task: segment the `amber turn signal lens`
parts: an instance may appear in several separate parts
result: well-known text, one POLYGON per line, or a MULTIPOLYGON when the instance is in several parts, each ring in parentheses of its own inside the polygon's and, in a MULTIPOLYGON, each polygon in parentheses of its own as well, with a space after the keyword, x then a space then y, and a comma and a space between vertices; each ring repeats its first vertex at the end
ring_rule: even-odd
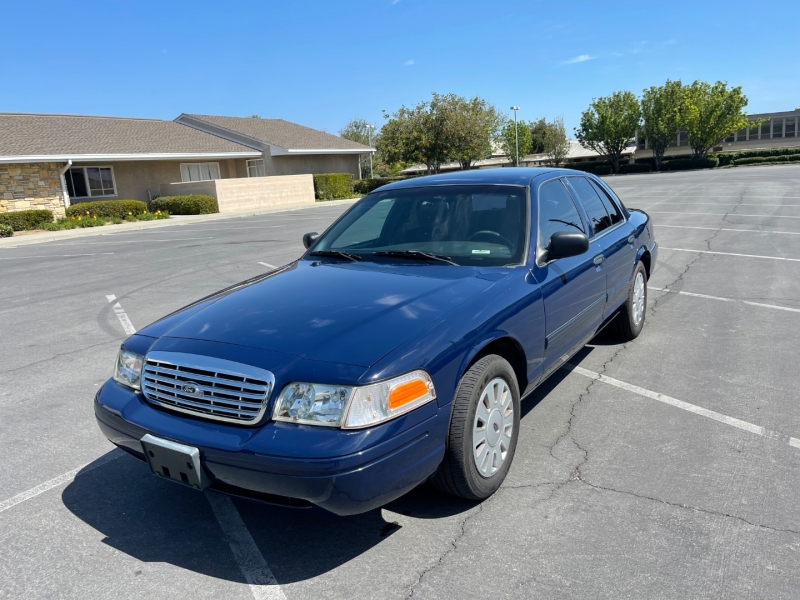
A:
POLYGON ((396 385, 389 391, 388 406, 390 410, 396 409, 428 394, 429 390, 427 385, 422 379, 416 379, 396 385))

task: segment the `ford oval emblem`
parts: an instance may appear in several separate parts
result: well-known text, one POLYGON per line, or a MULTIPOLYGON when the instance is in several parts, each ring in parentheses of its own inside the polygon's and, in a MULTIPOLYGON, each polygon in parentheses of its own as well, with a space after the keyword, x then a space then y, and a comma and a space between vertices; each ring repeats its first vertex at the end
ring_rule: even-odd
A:
POLYGON ((195 382, 186 382, 181 386, 181 391, 188 395, 199 397, 203 397, 204 393, 195 382))

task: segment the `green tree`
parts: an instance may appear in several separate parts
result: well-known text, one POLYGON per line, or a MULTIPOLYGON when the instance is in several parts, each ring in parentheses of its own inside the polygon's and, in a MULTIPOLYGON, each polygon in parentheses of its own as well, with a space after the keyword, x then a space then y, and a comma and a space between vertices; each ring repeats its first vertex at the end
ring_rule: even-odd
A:
POLYGON ((669 144, 675 141, 681 126, 681 108, 684 102, 685 89, 681 81, 668 81, 662 86, 654 86, 644 89, 641 101, 641 110, 643 122, 641 133, 648 143, 648 147, 652 150, 656 171, 660 170, 662 159, 669 144))
MULTIPOLYGON (((375 128, 366 119, 353 119, 343 128, 339 132, 340 137, 368 146, 376 142, 375 128), (371 137, 370 135, 370 126, 373 130, 371 137)), ((370 170, 370 154, 363 154, 359 156, 360 170, 363 178, 369 176, 370 170)), ((376 164, 379 160, 379 156, 373 156, 373 171, 376 164)))
POLYGON ((492 153, 492 142, 500 128, 504 117, 493 105, 478 97, 467 99, 452 94, 442 97, 442 109, 445 113, 447 136, 450 146, 448 153, 448 158, 457 160, 463 170, 470 169, 476 161, 486 158, 492 153))
POLYGON ((512 163, 516 166, 517 136, 518 134, 519 154, 520 159, 530 153, 532 145, 532 139, 531 130, 529 124, 523 121, 517 121, 517 126, 515 131, 515 123, 513 119, 509 119, 500 132, 497 142, 500 149, 503 154, 509 157, 512 163))
POLYGON ((382 129, 382 134, 378 142, 378 148, 388 162, 421 163, 425 164, 429 173, 438 173, 442 164, 447 160, 450 148, 449 140, 447 140, 446 111, 441 96, 434 94, 430 102, 422 102, 412 109, 403 106, 391 115, 383 113, 387 120, 382 129))
POLYGON ((558 167, 563 164, 569 152, 569 141, 566 134, 563 118, 559 117, 550 122, 546 122, 545 127, 543 143, 543 153, 548 157, 548 162, 551 166, 558 167))
POLYGON ((640 107, 635 95, 628 91, 614 93, 610 96, 593 99, 588 109, 582 113, 580 125, 575 131, 578 140, 583 146, 608 157, 612 164, 615 174, 619 169, 620 155, 634 140, 640 120, 640 107))
POLYGON ((531 154, 540 154, 545 152, 545 140, 548 130, 547 121, 543 118, 541 118, 537 121, 532 121, 528 123, 532 139, 532 145, 530 151, 531 154))
POLYGON ((730 134, 752 125, 743 109, 747 106, 748 101, 740 86, 728 89, 727 84, 719 81, 712 85, 705 82, 696 81, 686 88, 681 113, 681 125, 687 132, 689 143, 696 158, 703 158, 710 148, 720 143, 730 134))

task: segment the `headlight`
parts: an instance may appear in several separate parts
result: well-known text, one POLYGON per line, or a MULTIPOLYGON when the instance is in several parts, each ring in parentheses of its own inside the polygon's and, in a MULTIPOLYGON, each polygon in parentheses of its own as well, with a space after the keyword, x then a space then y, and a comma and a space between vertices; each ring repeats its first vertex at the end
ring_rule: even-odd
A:
POLYGON ((120 349, 116 362, 114 372, 113 379, 119 383, 137 390, 141 390, 141 379, 142 367, 144 358, 140 355, 120 349))
POLYGON ((356 429, 379 424, 406 413, 436 398, 433 382, 425 371, 415 371, 390 380, 362 387, 335 386, 309 383, 292 383, 286 386, 277 400, 273 413, 274 420, 356 429))

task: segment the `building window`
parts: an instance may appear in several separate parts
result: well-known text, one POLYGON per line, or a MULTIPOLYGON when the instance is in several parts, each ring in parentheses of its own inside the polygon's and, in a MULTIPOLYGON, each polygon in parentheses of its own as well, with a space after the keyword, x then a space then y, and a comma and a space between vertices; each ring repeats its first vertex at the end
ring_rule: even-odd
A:
POLYGON ((783 138, 784 122, 784 118, 773 118, 773 124, 772 135, 773 139, 778 138, 783 138))
POLYGON ((214 162, 212 163, 196 163, 180 164, 181 182, 189 182, 211 180, 220 179, 219 163, 214 162))
POLYGON ((681 130, 679 134, 679 144, 680 146, 687 145, 688 143, 688 132, 684 130, 681 130))
POLYGON ((752 125, 749 131, 749 141, 757 140, 758 138, 758 129, 759 129, 757 125, 752 125))
POLYGON ((785 130, 784 136, 788 138, 791 137, 795 137, 796 133, 796 118, 790 118, 792 117, 786 119, 785 130))
POLYGON ((247 160, 247 171, 248 177, 263 177, 266 175, 265 170, 264 159, 254 159, 252 160, 247 160))
POLYGON ((770 130, 771 124, 769 120, 766 122, 761 124, 761 138, 762 140, 771 138, 770 137, 770 130))
POLYGON ((737 132, 736 137, 736 141, 739 142, 746 141, 747 130, 746 129, 742 129, 737 132))
POLYGON ((104 197, 116 196, 116 190, 112 167, 72 167, 65 174, 65 178, 67 185, 68 193, 71 198, 104 197))

